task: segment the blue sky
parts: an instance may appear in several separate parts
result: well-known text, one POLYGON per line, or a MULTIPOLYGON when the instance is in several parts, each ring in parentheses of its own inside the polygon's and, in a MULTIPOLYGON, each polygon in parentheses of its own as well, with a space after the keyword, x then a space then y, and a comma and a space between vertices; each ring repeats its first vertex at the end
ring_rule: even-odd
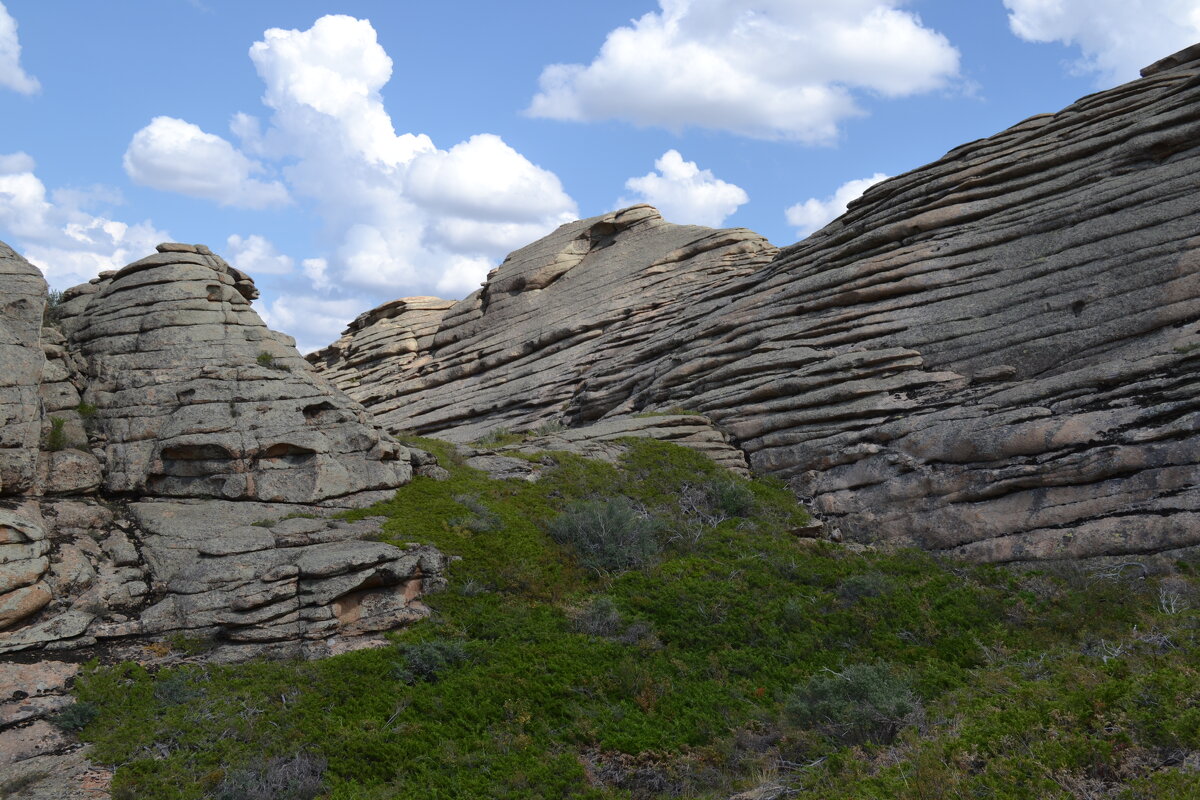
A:
POLYGON ((203 242, 255 276, 263 296, 255 305, 272 326, 294 335, 303 351, 330 343, 349 319, 380 302, 411 294, 463 297, 509 252, 568 221, 636 202, 653 202, 672 222, 749 227, 784 246, 823 224, 871 181, 919 167, 964 143, 1135 77, 1139 67, 1200 40, 1200 0, 613 0, 584 3, 553 1, 267 0, 1 0, 0 22, 0 236, 42 269, 59 289, 146 255, 162 240, 203 242))

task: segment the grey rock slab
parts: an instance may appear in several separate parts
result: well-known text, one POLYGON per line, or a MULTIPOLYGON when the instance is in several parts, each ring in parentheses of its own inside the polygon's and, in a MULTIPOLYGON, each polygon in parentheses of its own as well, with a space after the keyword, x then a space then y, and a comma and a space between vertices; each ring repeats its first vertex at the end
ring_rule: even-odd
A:
POLYGON ((145 258, 100 281, 73 319, 68 344, 84 358, 89 381, 103 380, 105 389, 91 392, 97 410, 92 423, 105 440, 105 489, 110 492, 305 503, 334 500, 366 491, 393 489, 409 481, 412 473, 406 451, 371 421, 363 408, 311 371, 287 338, 267 330, 238 286, 248 279, 214 255, 175 248, 145 258))
POLYGON ((467 442, 497 428, 529 433, 550 422, 583 432, 592 424, 675 407, 701 412, 758 473, 778 475, 851 541, 916 545, 989 561, 1151 554, 1192 546, 1197 504, 1189 489, 1200 481, 1200 285, 1200 59, 1192 47, 1147 69, 1145 77, 955 149, 931 164, 877 184, 822 230, 780 251, 749 233, 669 225, 644 205, 573 223, 510 255, 479 291, 449 307, 418 312, 399 300, 364 315, 313 362, 371 409, 390 428, 467 442))

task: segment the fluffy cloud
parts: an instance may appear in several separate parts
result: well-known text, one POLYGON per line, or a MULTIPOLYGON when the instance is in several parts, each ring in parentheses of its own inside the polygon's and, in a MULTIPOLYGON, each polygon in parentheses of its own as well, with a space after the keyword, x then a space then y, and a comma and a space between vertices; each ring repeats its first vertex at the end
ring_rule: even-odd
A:
POLYGON ((286 188, 277 181, 263 181, 250 176, 266 171, 261 164, 248 158, 222 137, 205 132, 194 124, 173 117, 158 116, 134 135, 124 155, 124 170, 137 183, 158 189, 216 201, 220 204, 244 208, 257 209, 286 204, 289 200, 286 188))
POLYGON ((37 79, 27 74, 20 65, 21 48, 17 32, 17 24, 0 1, 0 85, 25 95, 37 93, 41 88, 37 79))
POLYGON ((186 122, 161 117, 134 137, 127 157, 132 175, 145 163, 159 186, 220 201, 227 191, 243 200, 291 197, 323 221, 324 254, 304 261, 301 272, 317 291, 368 290, 379 300, 415 293, 461 294, 472 291, 500 257, 576 217, 577 208, 554 174, 535 165, 495 135, 481 134, 442 150, 424 133, 398 133, 380 92, 392 76, 393 62, 380 45, 370 21, 334 14, 320 18, 307 30, 269 29, 248 53, 265 87, 263 99, 269 114, 263 119, 239 112, 230 124, 241 149, 186 122), (264 167, 274 165, 285 185, 259 183, 255 193, 246 189, 249 176, 264 167))
POLYGON ((283 275, 292 272, 294 261, 291 257, 279 253, 272 242, 259 235, 251 235, 244 237, 234 234, 227 238, 227 260, 238 268, 254 276, 262 274, 283 275))
POLYGON ((157 230, 148 221, 132 225, 87 211, 85 207, 94 203, 110 203, 115 199, 109 191, 59 191, 48 194, 45 185, 34 173, 35 163, 26 153, 0 155, 0 227, 10 239, 9 243, 43 271, 52 287, 61 289, 89 280, 102 270, 115 269, 154 252, 155 245, 171 238, 168 233, 157 230))
POLYGON ((1072 65, 1076 73, 1096 73, 1097 85, 1106 86, 1136 78, 1141 68, 1200 40, 1200 5, 1194 0, 1004 0, 1012 33, 1025 40, 1035 42, 1056 42, 1080 48, 1083 57, 1072 65))
POLYGON ((788 223, 797 228, 797 236, 803 238, 818 230, 845 212, 849 203, 863 194, 867 188, 888 178, 884 173, 876 173, 870 177, 849 181, 841 186, 830 196, 823 199, 811 198, 788 208, 785 212, 788 223))
POLYGON ((255 309, 270 328, 287 332, 297 339, 297 349, 302 353, 308 353, 321 348, 336 340, 348 323, 371 305, 365 298, 328 299, 305 295, 284 294, 267 303, 255 303, 255 309))
POLYGON ((655 206, 671 222, 719 227, 738 207, 749 200, 747 193, 739 187, 716 178, 710 170, 700 170, 695 162, 684 161, 680 153, 672 148, 655 162, 656 172, 627 180, 625 185, 628 190, 637 193, 637 199, 620 198, 617 205, 624 206, 639 202, 645 202, 655 206))
POLYGON ((836 136, 840 121, 863 113, 855 100, 854 90, 889 97, 900 97, 947 87, 958 75, 959 53, 943 35, 924 26, 916 14, 903 10, 904 0, 662 0, 659 9, 609 33, 601 51, 590 64, 555 64, 545 68, 528 112, 532 116, 581 121, 613 118, 673 129, 696 125, 764 139, 791 139, 811 143, 829 142, 836 136))

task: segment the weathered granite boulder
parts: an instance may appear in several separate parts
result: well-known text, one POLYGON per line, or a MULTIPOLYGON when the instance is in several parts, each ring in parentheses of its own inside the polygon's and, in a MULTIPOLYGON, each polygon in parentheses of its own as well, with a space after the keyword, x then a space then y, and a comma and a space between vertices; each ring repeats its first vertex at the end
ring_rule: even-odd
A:
POLYGON ((608 417, 592 424, 534 436, 519 444, 499 450, 515 449, 529 453, 541 451, 564 451, 603 461, 614 461, 626 450, 621 440, 647 438, 687 446, 706 455, 715 462, 737 474, 745 476, 750 473, 743 453, 729 443, 728 437, 717 428, 708 418, 698 414, 674 414, 664 412, 646 415, 608 417))
POLYGON ((38 441, 41 421, 38 393, 44 361, 39 338, 47 287, 39 271, 5 244, 0 243, 0 384, 0 494, 15 494, 27 490, 35 479, 38 441))
POLYGON ((287 336, 269 330, 249 305, 248 279, 208 252, 186 252, 178 247, 147 257, 96 283, 94 292, 72 295, 82 301, 65 307, 63 321, 87 366, 87 399, 95 408, 95 424, 105 440, 105 489, 110 493, 181 497, 212 497, 298 503, 333 501, 363 492, 393 489, 412 477, 407 451, 376 428, 363 409, 314 375, 287 336))
MULTIPOLYGON (((787 477, 799 495, 853 538, 912 544, 982 560, 1050 559, 1169 552, 1200 545, 1200 168, 1200 48, 1193 47, 1151 66, 1141 80, 1081 99, 1061 112, 1033 117, 993 137, 958 147, 937 162, 876 185, 827 228, 780 252, 750 233, 667 225, 644 206, 572 224, 510 256, 480 291, 449 308, 425 348, 392 372, 377 362, 353 390, 391 427, 469 440, 498 425, 524 431, 551 420, 575 427, 616 416, 679 406, 706 414, 747 454, 752 470, 787 477)), ((314 360, 346 381, 355 368, 327 352, 314 360)), ((368 323, 337 344, 345 352, 374 328, 368 323)))
POLYGON ((420 595, 441 585, 445 559, 430 547, 397 548, 378 541, 379 519, 348 523, 327 518, 336 509, 367 505, 409 480, 415 467, 434 469, 429 454, 409 451, 376 426, 364 409, 314 373, 286 336, 268 330, 252 309, 253 281, 202 246, 164 244, 157 254, 68 291, 44 316, 45 285, 37 271, 6 247, 0 250, 6 281, 0 285, 3 420, 0 429, 4 482, 0 487, 0 653, 65 650, 178 635, 209 640, 223 659, 259 654, 317 655, 354 645, 347 643, 425 615, 420 595))

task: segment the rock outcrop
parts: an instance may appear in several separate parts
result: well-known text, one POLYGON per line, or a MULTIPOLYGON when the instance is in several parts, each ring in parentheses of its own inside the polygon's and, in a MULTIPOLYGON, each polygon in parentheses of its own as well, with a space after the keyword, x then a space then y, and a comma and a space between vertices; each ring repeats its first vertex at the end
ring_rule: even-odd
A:
MULTIPOLYGON (((309 357, 342 390, 365 405, 390 430, 409 429, 469 442, 501 426, 527 430, 542 424, 597 419, 615 408, 598 413, 578 407, 594 375, 640 366, 686 340, 658 343, 658 352, 631 362, 630 355, 670 325, 688 329, 699 306, 728 296, 725 287, 767 265, 779 250, 751 230, 721 230, 668 224, 652 207, 643 205, 562 226, 551 235, 511 254, 480 291, 453 305, 425 297, 393 302, 360 316, 336 344, 309 357)), ((631 372, 625 376, 634 383, 640 376, 631 372)))
POLYGON ((340 521, 329 517, 338 509, 360 507, 389 496, 419 468, 430 469, 428 454, 408 450, 381 430, 362 407, 315 374, 288 337, 269 330, 249 305, 257 293, 250 278, 201 246, 165 244, 158 253, 68 291, 49 309, 40 273, 5 246, 0 246, 0 411, 0 652, 53 651, 174 636, 211 642, 216 658, 240 658, 253 654, 318 655, 352 646, 354 639, 425 615, 420 594, 441 585, 445 558, 430 547, 398 548, 376 540, 380 520, 340 521))
POLYGON ((369 315, 313 361, 393 428, 468 440, 499 425, 523 431, 551 421, 575 427, 621 415, 680 406, 710 417, 745 452, 754 471, 784 476, 811 506, 856 540, 897 542, 989 561, 1087 557, 1175 551, 1200 545, 1200 176, 1200 48, 1191 48, 1151 66, 1138 81, 1081 99, 1061 112, 1034 117, 990 138, 963 145, 933 164, 873 186, 846 214, 806 240, 778 252, 754 233, 668 225, 644 205, 572 224, 510 256, 479 292, 443 311, 428 301, 410 328, 402 301, 391 332, 380 328, 386 313, 369 315), (407 343, 402 360, 382 356, 392 336, 407 343))
POLYGON ((38 390, 44 364, 40 336, 46 293, 46 284, 39 271, 4 244, 0 243, 0 321, 0 492, 15 494, 29 489, 34 482, 41 419, 38 404, 38 390))

